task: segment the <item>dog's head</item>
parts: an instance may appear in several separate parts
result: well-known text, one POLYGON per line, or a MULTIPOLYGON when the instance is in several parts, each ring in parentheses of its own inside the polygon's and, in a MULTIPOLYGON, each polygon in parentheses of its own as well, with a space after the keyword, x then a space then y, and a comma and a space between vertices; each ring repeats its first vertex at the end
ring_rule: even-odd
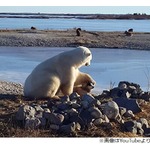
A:
POLYGON ((82 85, 82 89, 88 92, 89 92, 95 87, 95 83, 91 82, 87 82, 89 83, 86 83, 82 85))

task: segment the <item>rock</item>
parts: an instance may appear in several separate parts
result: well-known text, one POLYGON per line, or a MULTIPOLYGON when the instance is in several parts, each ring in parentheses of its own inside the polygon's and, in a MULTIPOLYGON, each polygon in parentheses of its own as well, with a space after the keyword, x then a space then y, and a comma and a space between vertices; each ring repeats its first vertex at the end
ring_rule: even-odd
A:
POLYGON ((44 112, 48 112, 51 113, 50 109, 48 108, 44 108, 44 112))
POLYGON ((41 122, 38 118, 26 118, 25 123, 25 129, 36 129, 40 126, 41 122))
POLYGON ((54 124, 50 124, 49 128, 50 126, 50 129, 55 130, 59 130, 59 125, 54 124))
POLYGON ((68 96, 63 96, 61 99, 62 102, 65 102, 70 101, 70 97, 68 96))
POLYGON ((135 121, 134 124, 135 127, 139 129, 142 129, 142 124, 139 122, 135 121))
POLYGON ((110 119, 116 119, 116 118, 119 114, 119 108, 117 104, 113 101, 110 101, 106 103, 104 107, 103 113, 110 119))
POLYGON ((97 119, 101 117, 102 117, 102 113, 98 108, 94 107, 90 107, 88 110, 93 118, 93 119, 97 119))
POLYGON ((77 109, 81 107, 81 105, 77 103, 72 103, 71 107, 75 109, 77 109))
POLYGON ((90 103, 90 107, 94 107, 92 106, 96 107, 100 107, 101 103, 99 100, 96 99, 94 100, 90 103))
POLYGON ((106 123, 109 123, 110 122, 107 116, 106 115, 102 115, 101 119, 102 118, 106 123))
POLYGON ((135 124, 134 127, 137 128, 137 134, 143 135, 144 134, 144 130, 142 128, 142 124, 140 122, 136 122, 135 120, 135 124))
POLYGON ((145 118, 141 118, 137 121, 140 122, 142 125, 142 129, 149 128, 148 122, 145 118))
POLYGON ((119 107, 123 107, 127 109, 127 110, 131 110, 134 114, 135 113, 141 112, 140 106, 139 105, 137 101, 138 100, 133 99, 121 98, 116 98, 112 100, 117 103, 119 107))
POLYGON ((132 97, 131 96, 131 95, 128 91, 124 91, 121 97, 128 98, 132 97))
POLYGON ((72 122, 74 122, 80 124, 80 126, 82 129, 87 125, 85 123, 80 116, 71 116, 69 119, 69 123, 72 122))
POLYGON ((48 120, 51 114, 52 113, 48 111, 44 111, 43 113, 43 117, 48 120))
POLYGON ((53 124, 58 125, 62 124, 62 123, 64 120, 64 116, 61 114, 54 113, 50 113, 48 120, 50 124, 53 124))
POLYGON ((124 125, 127 129, 129 127, 133 127, 134 125, 134 121, 126 121, 125 123, 124 121, 124 125))
POLYGON ((148 137, 150 137, 150 128, 145 128, 144 131, 144 135, 148 137))
POLYGON ((70 116, 77 116, 78 115, 78 111, 76 109, 72 108, 66 111, 69 115, 70 116))
POLYGON ((118 84, 118 88, 121 90, 127 89, 127 84, 123 82, 121 82, 118 84))
POLYGON ((131 94, 131 98, 139 98, 139 97, 142 92, 142 91, 139 84, 134 83, 130 82, 132 83, 125 81, 121 81, 120 83, 119 81, 118 87, 124 84, 128 85, 127 86, 127 88, 126 88, 129 93, 131 94))
POLYGON ((38 112, 43 112, 45 110, 39 105, 35 105, 34 107, 37 113, 38 112))
POLYGON ((64 113, 60 113, 64 116, 64 120, 62 124, 66 124, 70 123, 69 118, 69 114, 65 112, 64 113))
POLYGON ((142 129, 138 129, 137 132, 137 134, 139 134, 143 136, 144 134, 144 130, 142 129))
POLYGON ((100 126, 101 124, 105 122, 106 121, 101 118, 97 118, 99 119, 95 119, 93 123, 95 126, 100 126))
POLYGON ((35 117, 38 118, 42 118, 43 116, 43 112, 36 112, 35 117))
POLYGON ((131 133, 137 134, 137 128, 135 126, 135 122, 133 121, 127 121, 123 123, 125 124, 124 125, 125 129, 129 132, 133 132, 131 133))
POLYGON ((125 98, 129 98, 131 95, 127 90, 127 89, 122 90, 118 88, 115 88, 111 90, 111 97, 114 98, 121 97, 125 98))
POLYGON ((117 86, 117 88, 114 88, 110 90, 110 95, 113 99, 114 98, 120 97, 120 90, 117 86))
POLYGON ((74 92, 69 96, 71 101, 74 99, 79 99, 81 97, 75 92, 74 92))
POLYGON ((46 125, 46 120, 43 116, 42 118, 37 118, 39 119, 41 123, 40 126, 45 127, 46 125))
POLYGON ((136 87, 134 86, 129 85, 128 87, 128 91, 131 93, 137 94, 136 87))
POLYGON ((103 90, 102 94, 101 94, 97 96, 95 96, 96 99, 100 99, 109 98, 110 96, 110 91, 108 90, 103 90))
POLYGON ((124 123, 124 121, 121 116, 120 114, 116 117, 116 121, 117 121, 122 124, 124 123))
POLYGON ((57 105, 57 108, 61 110, 65 110, 69 108, 70 105, 67 103, 61 103, 57 105))
POLYGON ((150 101, 150 92, 145 92, 141 94, 140 98, 145 100, 146 101, 150 101))
POLYGON ((88 101, 81 101, 81 106, 85 109, 86 109, 90 106, 89 105, 88 101))
POLYGON ((82 101, 88 101, 86 102, 90 103, 94 100, 96 99, 89 93, 86 94, 82 96, 82 101))
POLYGON ((92 117, 90 112, 86 109, 84 109, 80 112, 79 116, 82 120, 83 121, 85 126, 86 126, 92 122, 93 117, 92 117))
POLYGON ((124 113, 124 117, 129 117, 133 118, 135 116, 131 110, 127 110, 125 114, 124 113))
POLYGON ((102 124, 103 128, 104 126, 106 130, 113 130, 113 126, 111 122, 107 123, 108 122, 103 122, 102 124))
POLYGON ((71 104, 77 104, 77 100, 76 99, 72 99, 71 102, 71 104))
POLYGON ((134 134, 137 134, 137 128, 133 127, 128 127, 128 131, 134 134))
POLYGON ((75 124, 75 130, 81 131, 79 130, 81 130, 81 126, 78 122, 76 123, 75 124))
POLYGON ((48 109, 48 107, 47 103, 44 104, 43 105, 42 103, 41 108, 46 109, 48 109))
POLYGON ((140 122, 134 121, 128 121, 124 123, 124 125, 127 130, 127 131, 131 132, 135 134, 138 134, 143 135, 144 131, 142 128, 142 124, 140 122))
POLYGON ((136 89, 141 90, 140 87, 140 85, 138 84, 126 81, 120 81, 118 85, 118 87, 122 84, 126 84, 128 89, 129 86, 134 86, 136 89))
POLYGON ((28 105, 24 105, 22 106, 21 106, 16 114, 16 119, 21 121, 22 119, 22 121, 26 119, 27 118, 34 118, 34 117, 36 113, 35 109, 32 107, 28 105))
POLYGON ((75 132, 76 126, 75 122, 74 122, 72 123, 71 123, 67 125, 63 125, 61 126, 59 131, 67 134, 70 134, 75 132))
POLYGON ((119 112, 122 117, 126 112, 127 111, 126 108, 122 107, 119 107, 119 112))

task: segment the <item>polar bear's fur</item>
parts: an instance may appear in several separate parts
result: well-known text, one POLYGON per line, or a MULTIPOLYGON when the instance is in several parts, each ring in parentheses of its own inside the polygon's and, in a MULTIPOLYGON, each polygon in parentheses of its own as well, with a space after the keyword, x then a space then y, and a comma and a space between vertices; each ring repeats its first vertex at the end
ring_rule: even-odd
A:
POLYGON ((39 98, 51 98, 55 97, 57 92, 61 90, 64 95, 70 95, 73 91, 74 85, 77 78, 81 78, 79 76, 80 73, 78 69, 82 66, 86 66, 90 65, 90 62, 92 58, 92 55, 89 49, 81 46, 77 48, 70 51, 64 52, 53 57, 39 64, 32 72, 27 78, 24 85, 24 95, 28 97, 39 98))

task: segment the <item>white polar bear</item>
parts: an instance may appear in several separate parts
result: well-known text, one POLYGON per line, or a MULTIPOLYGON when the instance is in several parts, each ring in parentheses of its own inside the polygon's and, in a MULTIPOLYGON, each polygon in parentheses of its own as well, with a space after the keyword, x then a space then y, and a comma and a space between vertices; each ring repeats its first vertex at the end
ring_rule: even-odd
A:
POLYGON ((74 82, 75 84, 77 77, 79 81, 79 75, 80 73, 78 69, 82 66, 86 66, 90 65, 90 62, 92 58, 92 55, 89 49, 85 47, 81 46, 77 48, 70 51, 64 52, 57 55, 39 64, 32 72, 27 78, 24 85, 24 94, 25 96, 39 99, 40 98, 58 98, 57 93, 61 90, 64 96, 65 95, 69 95, 73 92, 74 84, 74 82))

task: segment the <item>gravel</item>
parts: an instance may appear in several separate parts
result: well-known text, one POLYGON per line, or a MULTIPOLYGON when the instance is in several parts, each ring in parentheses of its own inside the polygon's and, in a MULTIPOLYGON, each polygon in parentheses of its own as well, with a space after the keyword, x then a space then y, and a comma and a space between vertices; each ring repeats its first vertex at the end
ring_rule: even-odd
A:
POLYGON ((23 85, 19 83, 9 82, 4 81, 0 81, 0 94, 3 95, 1 94, 5 95, 9 94, 10 95, 23 95, 23 85))
POLYGON ((76 30, 74 29, 70 30, 62 30, 64 31, 58 30, 33 30, 35 31, 29 30, 0 30, 0 46, 14 46, 19 47, 23 46, 27 47, 31 46, 36 47, 34 46, 47 47, 76 47, 80 45, 92 48, 116 48, 129 49, 146 50, 150 50, 150 40, 149 42, 150 37, 150 33, 139 32, 135 32, 134 31, 133 36, 129 37, 124 34, 124 31, 120 32, 97 32, 81 31, 81 36, 76 36, 76 30))

